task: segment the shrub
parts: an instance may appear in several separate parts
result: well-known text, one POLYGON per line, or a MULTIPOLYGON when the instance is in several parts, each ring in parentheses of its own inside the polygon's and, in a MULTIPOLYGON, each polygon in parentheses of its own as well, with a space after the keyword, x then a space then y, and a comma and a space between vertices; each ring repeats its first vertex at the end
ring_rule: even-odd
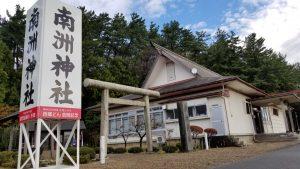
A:
MULTIPOLYGON (((27 154, 22 154, 21 158, 21 162, 24 163, 29 157, 29 155, 27 154)), ((16 158, 16 160, 17 160, 17 159, 16 158)))
POLYGON ((94 147, 95 153, 98 154, 100 153, 100 147, 94 147))
POLYGON ((16 168, 17 166, 17 161, 13 160, 9 160, 9 161, 2 163, 2 165, 1 166, 5 168, 16 168))
MULTIPOLYGON (((81 155, 80 158, 80 164, 85 164, 89 162, 90 160, 90 155, 88 154, 84 155, 81 155)), ((66 164, 72 165, 72 163, 68 157, 66 156, 64 156, 64 158, 63 162, 66 164)), ((74 161, 76 162, 76 156, 71 156, 74 161)))
POLYGON ((177 143, 176 146, 181 152, 183 150, 182 147, 181 143, 177 143))
POLYGON ((162 147, 163 151, 165 151, 167 153, 173 153, 177 151, 179 149, 175 146, 167 145, 168 146, 164 146, 162 147))
POLYGON ((114 148, 114 153, 117 154, 122 154, 126 152, 126 149, 124 148, 116 148, 115 150, 114 148))
MULTIPOLYGON (((87 155, 87 153, 90 157, 90 159, 94 159, 96 155, 96 154, 94 149, 90 147, 80 147, 80 156, 87 155)), ((69 147, 67 150, 67 151, 70 155, 71 156, 75 156, 75 157, 77 156, 77 152, 75 147, 69 147)))
POLYGON ((157 147, 153 147, 153 152, 158 152, 160 149, 157 147))
POLYGON ((71 156, 76 156, 77 152, 75 147, 69 147, 68 146, 67 151, 70 155, 71 156))
POLYGON ((4 152, 0 152, 0 166, 6 167, 5 166, 6 166, 10 164, 12 164, 12 162, 16 162, 17 157, 17 153, 12 151, 2 151, 4 152), (4 166, 2 165, 6 165, 4 166))
POLYGON ((87 153, 86 155, 80 156, 80 164, 85 164, 89 162, 90 161, 90 157, 87 153))
POLYGON ((128 149, 128 152, 131 153, 139 153, 143 152, 143 149, 139 147, 132 147, 128 149))
POLYGON ((88 155, 90 156, 90 159, 94 159, 96 155, 95 150, 93 148, 87 147, 81 147, 80 150, 80 154, 81 156, 88 155))
POLYGON ((108 147, 107 150, 108 155, 109 154, 113 154, 114 152, 114 148, 112 147, 108 147))

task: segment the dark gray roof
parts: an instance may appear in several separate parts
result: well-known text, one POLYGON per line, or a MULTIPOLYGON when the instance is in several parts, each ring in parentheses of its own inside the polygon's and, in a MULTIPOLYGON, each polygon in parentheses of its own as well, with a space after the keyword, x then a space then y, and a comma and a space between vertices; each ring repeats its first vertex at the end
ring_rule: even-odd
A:
POLYGON ((19 111, 18 113, 18 111, 7 115, 0 118, 0 122, 4 122, 15 118, 16 120, 18 116, 19 111))
POLYGON ((161 95, 168 93, 174 92, 178 91, 202 86, 207 85, 214 83, 219 83, 223 81, 233 80, 237 77, 228 76, 212 77, 201 77, 197 76, 197 77, 183 81, 172 84, 165 85, 154 88, 154 90, 155 90, 159 91, 161 95))
MULTIPOLYGON (((153 88, 151 88, 151 90, 155 90, 160 92, 161 95, 174 92, 188 89, 197 87, 209 85, 210 84, 219 83, 223 82, 237 79, 237 77, 233 76, 229 76, 211 77, 201 77, 197 76, 197 77, 189 79, 182 81, 176 82, 172 84, 169 84, 160 86, 153 88)), ((128 99, 133 100, 141 98, 141 96, 140 95, 130 94, 131 95, 127 95, 120 98, 124 99, 128 99)))

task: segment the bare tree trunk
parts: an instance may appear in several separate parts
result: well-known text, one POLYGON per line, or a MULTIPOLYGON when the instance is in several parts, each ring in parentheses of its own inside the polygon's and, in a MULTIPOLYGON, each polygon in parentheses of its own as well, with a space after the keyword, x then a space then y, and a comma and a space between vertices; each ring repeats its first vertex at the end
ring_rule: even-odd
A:
POLYGON ((141 137, 140 140, 140 148, 142 148, 142 143, 143 137, 141 137))

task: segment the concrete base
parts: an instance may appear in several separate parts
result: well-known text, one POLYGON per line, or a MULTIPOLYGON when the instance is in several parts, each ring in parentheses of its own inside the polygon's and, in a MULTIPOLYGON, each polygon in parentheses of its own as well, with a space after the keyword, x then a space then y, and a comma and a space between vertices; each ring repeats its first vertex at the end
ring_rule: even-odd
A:
POLYGON ((236 135, 232 136, 236 139, 237 139, 239 145, 240 144, 245 146, 254 144, 253 136, 254 137, 253 135, 236 135))
POLYGON ((38 169, 80 169, 77 167, 64 165, 60 165, 58 166, 53 166, 41 167, 38 169))

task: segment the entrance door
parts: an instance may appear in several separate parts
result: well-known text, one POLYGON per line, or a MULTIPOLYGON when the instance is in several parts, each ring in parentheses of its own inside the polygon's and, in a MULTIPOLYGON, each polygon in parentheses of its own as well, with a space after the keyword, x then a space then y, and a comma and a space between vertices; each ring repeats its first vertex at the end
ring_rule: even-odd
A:
POLYGON ((254 109, 253 110, 254 118, 254 122, 256 133, 264 133, 263 123, 262 119, 261 110, 258 108, 254 109))
POLYGON ((212 105, 210 109, 211 117, 212 128, 213 128, 217 130, 217 134, 218 136, 225 135, 225 127, 223 111, 222 106, 218 105, 212 105))
POLYGON ((286 113, 286 117, 288 126, 288 131, 291 132, 292 132, 291 121, 288 111, 284 112, 286 113))

